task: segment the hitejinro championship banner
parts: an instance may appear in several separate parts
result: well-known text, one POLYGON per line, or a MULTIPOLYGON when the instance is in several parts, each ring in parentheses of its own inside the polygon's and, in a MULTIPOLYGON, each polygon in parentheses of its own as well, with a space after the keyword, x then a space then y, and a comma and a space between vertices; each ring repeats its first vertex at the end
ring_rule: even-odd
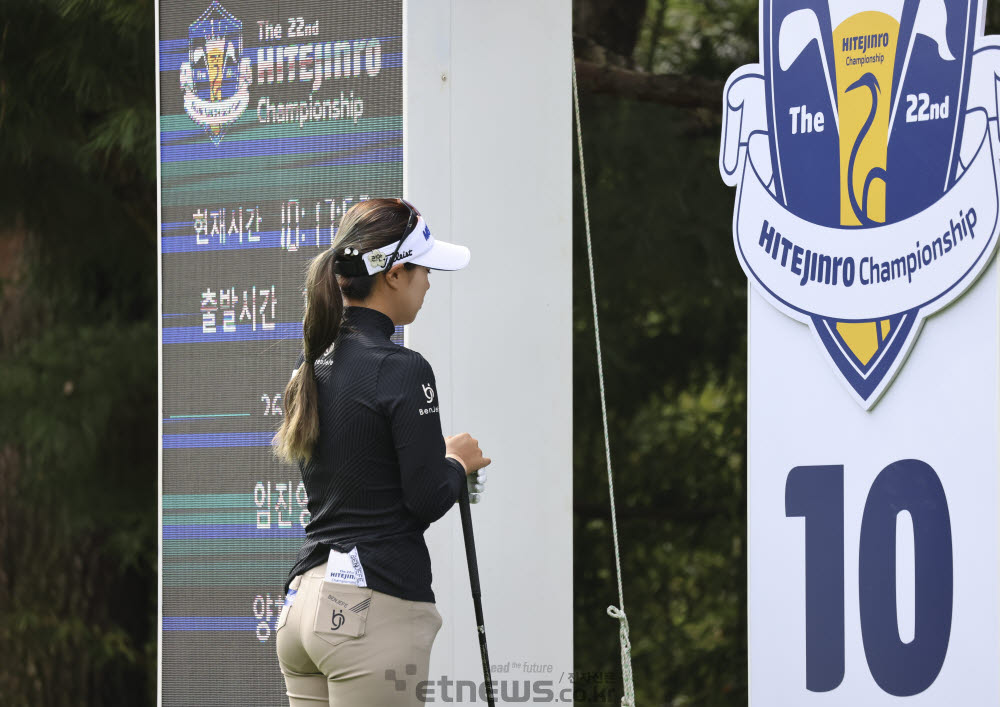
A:
POLYGON ((402 195, 402 0, 363 2, 162 1, 159 7, 163 406, 163 559, 162 692, 164 705, 285 705, 284 688, 274 651, 274 625, 283 602, 282 586, 310 519, 298 470, 274 461, 269 444, 282 416, 282 394, 301 346, 304 274, 308 261, 332 243, 345 210, 362 199, 402 195))
POLYGON ((1000 38, 980 35, 983 4, 972 0, 761 0, 761 62, 734 71, 726 85, 720 170, 725 183, 738 187, 733 229, 738 258, 753 286, 778 309, 810 326, 840 378, 863 409, 871 409, 890 384, 915 342, 923 321, 968 290, 996 250, 998 218, 998 153, 996 76, 1000 70, 1000 38))

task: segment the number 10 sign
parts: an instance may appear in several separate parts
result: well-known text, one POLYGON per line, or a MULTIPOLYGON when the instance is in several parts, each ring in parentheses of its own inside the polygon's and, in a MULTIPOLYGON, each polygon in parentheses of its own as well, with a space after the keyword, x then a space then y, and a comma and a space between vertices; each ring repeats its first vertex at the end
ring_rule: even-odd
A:
POLYGON ((720 173, 736 191, 733 226, 735 252, 749 280, 748 506, 750 698, 755 707, 818 705, 1000 705, 1000 291, 995 254, 1000 210, 998 116, 1000 38, 982 35, 985 0, 760 0, 760 62, 735 71, 724 89, 720 173))

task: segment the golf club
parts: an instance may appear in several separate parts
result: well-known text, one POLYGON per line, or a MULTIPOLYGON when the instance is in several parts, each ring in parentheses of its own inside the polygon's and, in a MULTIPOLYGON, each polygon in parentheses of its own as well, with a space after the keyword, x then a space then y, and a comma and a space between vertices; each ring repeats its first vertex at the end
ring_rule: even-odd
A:
POLYGON ((487 699, 490 707, 495 705, 484 623, 479 577, 469 498, 468 484, 462 483, 459 501, 472 596, 474 604, 487 699))

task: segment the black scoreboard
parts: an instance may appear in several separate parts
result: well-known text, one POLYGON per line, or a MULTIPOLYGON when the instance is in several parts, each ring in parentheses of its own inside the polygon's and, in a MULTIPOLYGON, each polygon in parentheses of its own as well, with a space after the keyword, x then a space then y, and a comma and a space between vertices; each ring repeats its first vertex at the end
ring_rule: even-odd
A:
POLYGON ((359 200, 402 195, 403 163, 402 70, 402 1, 338 2, 160 1, 158 11, 162 356, 162 696, 164 705, 287 705, 274 647, 274 626, 283 601, 282 586, 310 519, 298 469, 275 461, 269 445, 283 415, 282 394, 301 346, 305 270, 309 260, 331 245, 344 212, 359 200))

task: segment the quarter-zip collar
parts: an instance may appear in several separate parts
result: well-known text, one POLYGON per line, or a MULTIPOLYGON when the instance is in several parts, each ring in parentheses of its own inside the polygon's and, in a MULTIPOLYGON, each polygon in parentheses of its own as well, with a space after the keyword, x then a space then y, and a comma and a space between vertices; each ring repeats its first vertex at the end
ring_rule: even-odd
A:
POLYGON ((395 325, 389 316, 379 311, 368 307, 358 306, 346 306, 344 312, 344 322, 353 329, 377 333, 389 339, 395 331, 395 325))

